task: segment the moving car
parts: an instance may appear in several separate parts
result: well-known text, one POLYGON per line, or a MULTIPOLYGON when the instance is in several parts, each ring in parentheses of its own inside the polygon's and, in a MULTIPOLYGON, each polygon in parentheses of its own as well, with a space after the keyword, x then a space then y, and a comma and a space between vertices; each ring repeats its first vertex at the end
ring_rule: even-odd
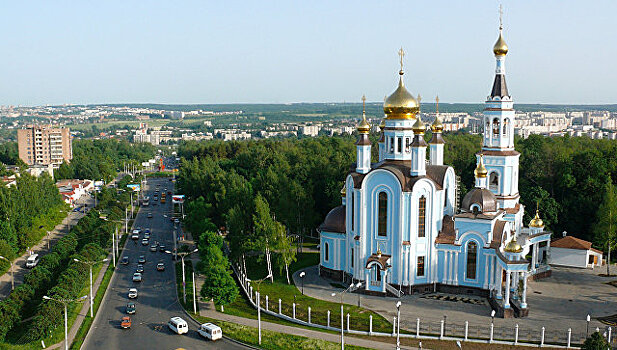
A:
POLYGON ((38 263, 40 259, 38 254, 33 254, 29 256, 26 261, 26 267, 29 268, 34 268, 38 263))
POLYGON ((128 298, 130 299, 134 299, 138 297, 138 292, 136 288, 130 288, 128 292, 128 298))
POLYGON ((149 239, 150 238, 150 234, 151 233, 148 232, 144 233, 144 237, 145 239, 149 239))
POLYGON ((162 244, 159 244, 159 251, 161 252, 165 252, 166 246, 162 244))
POLYGON ((135 303, 131 302, 129 302, 128 304, 127 302, 126 308, 125 310, 127 314, 135 314, 136 312, 136 307, 135 303))
POLYGON ((188 325, 186 321, 179 317, 172 317, 168 323, 168 327, 173 331, 178 334, 183 334, 188 332, 188 325))
POLYGON ((140 255, 138 261, 139 264, 144 264, 146 261, 145 255, 140 255))
POLYGON ((147 216, 148 218, 152 218, 153 216, 151 212, 149 212, 147 216))
POLYGON ((199 326, 198 332, 201 336, 207 339, 214 341, 222 338, 222 331, 220 327, 215 325, 211 323, 206 323, 199 326))
POLYGON ((138 264, 137 267, 136 272, 142 273, 144 270, 144 266, 142 264, 138 264))
POLYGON ((129 264, 129 260, 128 256, 124 256, 121 260, 120 263, 124 265, 128 265, 129 264))
POLYGON ((155 245, 151 245, 150 247, 150 251, 153 252, 157 252, 157 246, 155 245))
POLYGON ((127 316, 123 316, 121 320, 121 328, 126 329, 130 328, 131 326, 131 318, 127 316))
POLYGON ((156 269, 158 270, 156 271, 164 271, 165 267, 165 266, 163 262, 159 262, 157 265, 156 269))
POLYGON ((142 282, 142 274, 138 272, 137 272, 135 273, 134 274, 132 280, 134 282, 142 282))
POLYGON ((145 238, 143 239, 142 240, 142 245, 144 245, 144 246, 149 244, 149 239, 145 238))
POLYGON ((138 233, 134 233, 131 235, 131 239, 136 240, 140 239, 139 238, 139 234, 138 233))

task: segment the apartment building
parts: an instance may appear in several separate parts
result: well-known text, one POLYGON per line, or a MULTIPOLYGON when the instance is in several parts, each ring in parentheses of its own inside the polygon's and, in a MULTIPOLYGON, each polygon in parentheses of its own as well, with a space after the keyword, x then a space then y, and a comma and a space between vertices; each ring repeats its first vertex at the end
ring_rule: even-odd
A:
POLYGON ((70 132, 68 128, 55 128, 51 126, 47 126, 31 125, 26 128, 17 130, 19 156, 27 165, 47 165, 51 164, 56 165, 60 164, 64 161, 70 161, 72 158, 72 142, 70 132))

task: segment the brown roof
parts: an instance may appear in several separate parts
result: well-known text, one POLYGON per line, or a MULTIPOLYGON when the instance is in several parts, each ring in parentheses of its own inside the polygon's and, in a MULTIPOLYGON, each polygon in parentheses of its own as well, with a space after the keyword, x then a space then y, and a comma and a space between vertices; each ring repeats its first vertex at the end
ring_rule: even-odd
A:
POLYGON ((346 213, 345 206, 341 205, 331 210, 327 215, 323 223, 319 227, 319 231, 323 231, 339 233, 346 233, 346 226, 345 222, 346 218, 346 213))
POLYGON ((506 213, 511 214, 515 214, 519 212, 521 207, 520 203, 517 203, 514 208, 505 208, 506 213))
POLYGON ((556 239, 551 242, 551 247, 571 249, 585 250, 589 250, 594 248, 591 248, 592 243, 572 236, 567 236, 562 238, 556 239))
POLYGON ((493 156, 513 156, 520 155, 520 153, 514 150, 501 150, 497 151, 491 150, 483 150, 480 152, 476 153, 477 155, 484 154, 482 155, 493 156))
POLYGON ((490 97, 498 97, 502 98, 508 96, 510 96, 509 95, 504 74, 496 74, 495 77, 490 97))
POLYGON ((480 207, 480 212, 493 212, 497 211, 497 204, 495 196, 492 192, 487 189, 483 188, 478 188, 476 187, 466 194, 462 202, 461 208, 466 211, 472 212, 471 206, 477 203, 480 207))
POLYGON ((430 141, 428 142, 431 144, 445 144, 445 142, 440 132, 434 132, 430 141))
POLYGON ((357 142, 354 144, 358 145, 363 146, 369 145, 368 146, 372 145, 368 135, 366 134, 359 134, 359 136, 357 142))
POLYGON ((492 213, 480 213, 476 215, 475 214, 470 212, 468 213, 460 213, 455 215, 455 218, 461 218, 480 219, 484 219, 491 220, 503 213, 503 209, 502 211, 501 209, 496 212, 492 213))
POLYGON ((452 217, 448 215, 444 215, 442 223, 442 228, 439 232, 436 238, 435 243, 440 244, 452 244, 455 242, 456 236, 454 225, 454 221, 452 217))
POLYGON ((490 246, 492 248, 496 249, 496 251, 500 247, 502 242, 501 240, 506 223, 506 221, 500 220, 496 220, 495 224, 493 228, 492 236, 492 240, 490 246))
POLYGON ((369 263, 370 263, 375 261, 379 263, 381 269, 384 270, 389 267, 391 267, 387 264, 387 260, 391 258, 391 255, 387 255, 383 254, 379 255, 375 254, 372 254, 367 260, 367 262, 365 268, 368 267, 369 263))
MULTIPOLYGON (((445 175, 449 167, 446 165, 426 165, 426 176, 411 176, 411 161, 393 160, 386 160, 371 165, 371 171, 378 169, 388 170, 396 176, 404 192, 410 192, 417 181, 423 178, 431 179, 436 185, 438 189, 442 189, 444 184, 445 175)), ((356 164, 352 164, 350 168, 350 174, 354 182, 354 188, 360 188, 363 180, 367 174, 360 174, 355 172, 356 164)))

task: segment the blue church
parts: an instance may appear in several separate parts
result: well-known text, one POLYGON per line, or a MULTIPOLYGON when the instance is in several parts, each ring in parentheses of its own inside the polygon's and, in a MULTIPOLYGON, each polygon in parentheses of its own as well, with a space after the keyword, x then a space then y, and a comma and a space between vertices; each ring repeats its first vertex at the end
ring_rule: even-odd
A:
POLYGON ((495 78, 483 112, 484 137, 482 150, 476 154, 475 187, 466 194, 459 206, 457 202, 457 178, 453 167, 443 164, 444 150, 443 125, 438 114, 431 126, 432 138, 427 144, 424 138, 426 127, 420 117, 419 98, 415 98, 404 85, 403 50, 399 52, 401 57, 398 87, 385 101, 383 107, 385 117, 380 125, 379 162, 371 163, 370 126, 364 113, 358 126, 357 161, 350 169, 341 192, 342 205, 331 210, 319 228, 321 253, 319 270, 321 276, 350 283, 362 282, 361 292, 382 296, 432 292, 444 292, 487 296, 502 317, 523 316, 527 314, 527 279, 550 275, 550 232, 546 231, 538 213, 526 228, 523 223, 524 207, 519 203, 518 176, 520 154, 514 148, 514 117, 513 100, 507 89, 505 75, 505 60, 508 50, 500 26, 499 37, 493 49, 496 60, 495 78))

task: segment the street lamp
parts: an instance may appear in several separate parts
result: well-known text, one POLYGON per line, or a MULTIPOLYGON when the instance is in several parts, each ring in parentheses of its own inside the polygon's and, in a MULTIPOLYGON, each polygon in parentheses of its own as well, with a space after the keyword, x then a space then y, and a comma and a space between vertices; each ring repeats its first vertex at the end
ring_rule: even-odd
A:
POLYGON ((74 258, 73 260, 76 262, 85 264, 89 266, 90 287, 90 316, 92 319, 93 315, 93 288, 92 269, 93 265, 102 262, 108 261, 108 259, 106 258, 101 260, 95 261, 82 261, 78 259, 74 258))
POLYGON ((587 313, 586 322, 587 323, 586 332, 587 336, 585 337, 589 337, 589 325, 591 318, 592 317, 588 314, 587 313))
MULTIPOLYGON (((176 253, 176 256, 180 256, 181 257, 182 265, 182 271, 183 291, 183 298, 185 305, 186 303, 186 286, 185 275, 184 258, 189 255, 193 253, 198 252, 197 248, 192 251, 188 252, 184 252, 176 253)), ((166 249, 165 253, 170 254, 172 254, 172 252, 166 249)))
POLYGON ((397 332, 396 349, 399 350, 400 350, 400 310, 401 302, 400 300, 396 302, 397 314, 397 332))
POLYGON ((12 265, 13 265, 11 261, 7 258, 3 256, 0 256, 0 259, 6 260, 9 264, 9 269, 11 273, 11 290, 14 290, 14 278, 12 265))
MULTIPOLYGON (((341 303, 341 349, 344 350, 344 314, 343 297, 344 293, 348 292, 352 287, 359 288, 361 284, 363 283, 359 282, 356 284, 351 284, 350 286, 340 293, 339 292, 341 299, 340 305, 341 303)), ((334 297, 336 296, 336 293, 331 293, 331 296, 334 297)))
POLYGON ((55 299, 47 296, 43 296, 44 301, 45 300, 49 300, 58 302, 62 304, 63 304, 64 310, 64 315, 65 341, 65 350, 69 350, 68 341, 68 323, 67 306, 69 303, 82 301, 86 299, 87 299, 87 295, 86 295, 76 299, 55 299))
POLYGON ((301 277, 302 285, 302 295, 304 295, 304 279, 305 275, 306 275, 304 271, 302 271, 299 275, 300 279, 301 277))
MULTIPOLYGON (((262 340, 261 333, 261 321, 260 308, 261 310, 260 301, 260 285, 263 281, 272 277, 271 273, 265 277, 261 279, 252 281, 257 284, 257 289, 256 296, 257 302, 258 322, 258 342, 260 346, 261 344, 261 338, 262 340)), ((247 281, 251 281, 251 280, 247 278, 247 281)))

